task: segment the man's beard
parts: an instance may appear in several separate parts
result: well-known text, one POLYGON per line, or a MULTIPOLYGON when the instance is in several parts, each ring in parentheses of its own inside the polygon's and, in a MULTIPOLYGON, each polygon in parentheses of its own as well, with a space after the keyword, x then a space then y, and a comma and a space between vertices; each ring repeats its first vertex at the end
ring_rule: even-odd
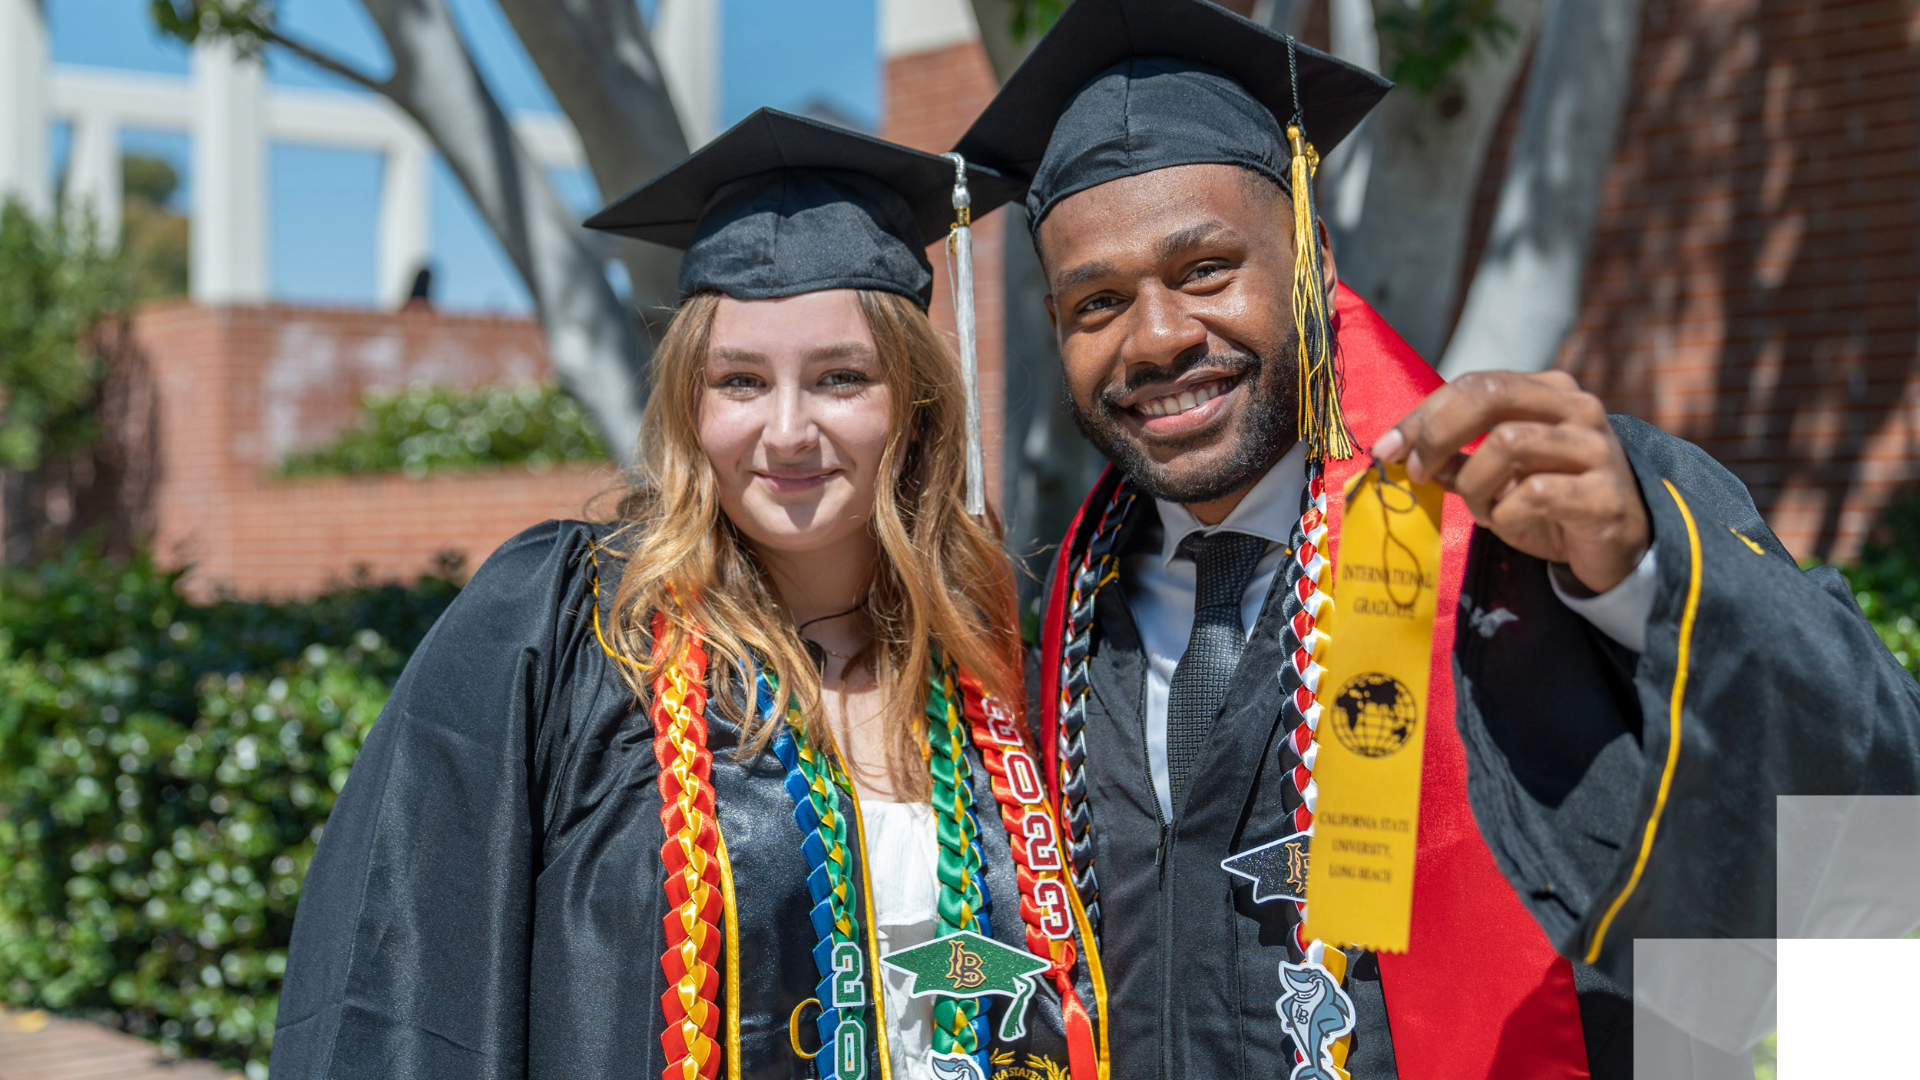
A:
MULTIPOLYGON (((1203 503, 1219 499, 1254 483, 1295 442, 1297 418, 1292 366, 1248 352, 1220 356, 1197 355, 1179 358, 1170 366, 1137 371, 1123 386, 1101 390, 1091 407, 1084 410, 1069 391, 1067 397, 1076 422, 1085 437, 1150 497, 1179 504, 1203 503), (1223 459, 1199 473, 1178 477, 1165 465, 1156 461, 1127 428, 1118 400, 1141 385, 1172 382, 1185 372, 1204 363, 1221 370, 1227 377, 1240 379, 1248 397, 1239 426, 1224 435, 1233 442, 1223 459)), ((1280 357, 1290 356, 1293 350, 1290 341, 1277 351, 1280 357)))

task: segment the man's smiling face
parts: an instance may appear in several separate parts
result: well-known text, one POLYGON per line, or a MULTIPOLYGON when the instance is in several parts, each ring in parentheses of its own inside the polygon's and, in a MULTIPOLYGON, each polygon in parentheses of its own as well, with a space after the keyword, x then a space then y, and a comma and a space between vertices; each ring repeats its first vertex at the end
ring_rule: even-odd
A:
POLYGON ((1041 224, 1039 240, 1070 400, 1087 437, 1151 496, 1193 505, 1205 520, 1207 504, 1235 502, 1296 441, 1296 337, 1291 314, 1293 263, 1290 201, 1275 183, 1235 165, 1194 165, 1161 169, 1103 184, 1063 199, 1041 224))

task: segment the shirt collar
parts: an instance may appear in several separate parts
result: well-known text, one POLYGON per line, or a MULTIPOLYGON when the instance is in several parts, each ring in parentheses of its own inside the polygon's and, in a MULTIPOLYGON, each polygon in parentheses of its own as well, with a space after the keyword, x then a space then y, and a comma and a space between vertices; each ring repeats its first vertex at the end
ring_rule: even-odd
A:
POLYGON ((1162 565, 1171 564, 1183 540, 1191 533, 1209 534, 1226 530, 1256 535, 1274 543, 1286 544, 1300 515, 1300 498, 1305 485, 1306 443, 1299 442, 1267 471, 1223 521, 1213 526, 1205 525, 1184 505, 1156 499, 1163 531, 1162 565))

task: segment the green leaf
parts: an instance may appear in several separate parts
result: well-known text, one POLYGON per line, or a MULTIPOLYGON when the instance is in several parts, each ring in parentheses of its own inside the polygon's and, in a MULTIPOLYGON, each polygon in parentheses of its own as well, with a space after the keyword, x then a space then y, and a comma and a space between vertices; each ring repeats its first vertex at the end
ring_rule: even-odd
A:
POLYGON ((1376 28, 1391 60, 1388 74, 1395 82, 1408 86, 1422 97, 1429 97, 1451 82, 1456 71, 1484 49, 1498 54, 1518 39, 1519 30, 1496 11, 1494 0, 1420 0, 1411 6, 1393 6, 1376 17, 1376 28))

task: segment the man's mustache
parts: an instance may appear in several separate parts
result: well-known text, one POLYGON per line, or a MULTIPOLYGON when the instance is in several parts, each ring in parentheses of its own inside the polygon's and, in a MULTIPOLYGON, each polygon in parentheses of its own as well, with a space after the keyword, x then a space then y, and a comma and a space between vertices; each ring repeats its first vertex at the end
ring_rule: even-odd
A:
POLYGON ((1109 412, 1118 411, 1122 399, 1146 387, 1161 383, 1173 383, 1193 369, 1203 366, 1217 368, 1225 378, 1236 378, 1258 369, 1262 363, 1261 357, 1249 352, 1210 354, 1198 352, 1176 358, 1172 364, 1138 369, 1127 377, 1122 385, 1105 388, 1099 395, 1101 404, 1109 412))

